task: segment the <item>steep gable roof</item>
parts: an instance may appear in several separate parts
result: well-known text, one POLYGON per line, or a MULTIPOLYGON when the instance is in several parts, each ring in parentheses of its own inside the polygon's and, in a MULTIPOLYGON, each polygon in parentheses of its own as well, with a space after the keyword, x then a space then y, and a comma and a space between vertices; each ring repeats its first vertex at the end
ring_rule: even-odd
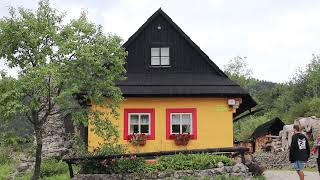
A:
POLYGON ((277 117, 276 117, 272 119, 271 120, 266 122, 267 123, 262 124, 256 128, 252 135, 251 134, 251 138, 257 138, 264 135, 268 133, 271 133, 271 135, 278 135, 281 130, 282 130, 284 125, 286 125, 277 117))
MULTIPOLYGON (((239 107, 234 115, 234 117, 248 110, 257 105, 247 91, 243 89, 236 83, 229 79, 225 73, 190 39, 172 20, 167 14, 163 12, 160 7, 126 42, 122 45, 129 51, 129 55, 127 58, 127 80, 116 82, 116 83, 121 89, 125 97, 231 97, 241 97, 243 102, 239 107), (147 56, 145 55, 150 47, 147 45, 155 39, 149 39, 145 40, 146 37, 151 37, 150 34, 157 35, 154 31, 150 31, 151 27, 155 26, 159 19, 170 27, 176 36, 173 36, 182 39, 185 46, 174 46, 174 48, 182 48, 183 54, 185 54, 188 50, 193 52, 197 56, 189 56, 191 61, 201 65, 202 70, 192 69, 189 71, 175 69, 174 63, 171 68, 153 68, 146 65, 147 56), (184 49, 186 45, 189 49, 184 49)), ((187 57, 176 56, 174 60, 178 60, 184 67, 191 65, 180 60, 187 57)), ((168 40, 170 41, 173 39, 159 39, 164 41, 168 40)))
POLYGON ((132 43, 141 33, 144 29, 150 25, 152 21, 154 21, 158 16, 162 16, 187 42, 195 49, 207 62, 220 76, 227 77, 223 71, 221 71, 219 67, 202 51, 199 46, 198 46, 191 40, 189 36, 185 34, 182 30, 177 24, 173 22, 171 18, 160 8, 159 8, 137 31, 122 45, 125 47, 126 47, 132 43))

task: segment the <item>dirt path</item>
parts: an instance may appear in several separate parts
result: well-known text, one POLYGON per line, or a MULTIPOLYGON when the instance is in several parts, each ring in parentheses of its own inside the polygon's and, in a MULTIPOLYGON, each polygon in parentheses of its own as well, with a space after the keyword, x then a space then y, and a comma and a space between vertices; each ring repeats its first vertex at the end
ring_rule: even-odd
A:
MULTIPOLYGON (((299 180, 298 176, 295 171, 282 171, 270 170, 266 170, 268 171, 264 172, 266 179, 267 180, 299 180)), ((318 173, 316 172, 304 172, 305 174, 305 180, 320 180, 320 177, 318 173)))

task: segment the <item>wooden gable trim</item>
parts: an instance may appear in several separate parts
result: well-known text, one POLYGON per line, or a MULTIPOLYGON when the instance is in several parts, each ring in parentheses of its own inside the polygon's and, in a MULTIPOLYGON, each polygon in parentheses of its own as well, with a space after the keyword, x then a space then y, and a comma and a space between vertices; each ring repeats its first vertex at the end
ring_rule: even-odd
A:
POLYGON ((206 61, 220 76, 228 78, 228 76, 222 71, 219 68, 201 49, 200 47, 193 42, 189 36, 185 34, 179 26, 173 22, 171 18, 160 8, 138 29, 123 45, 124 47, 128 47, 140 34, 157 16, 162 15, 169 23, 174 29, 178 31, 178 32, 191 46, 193 48, 203 57, 206 61))

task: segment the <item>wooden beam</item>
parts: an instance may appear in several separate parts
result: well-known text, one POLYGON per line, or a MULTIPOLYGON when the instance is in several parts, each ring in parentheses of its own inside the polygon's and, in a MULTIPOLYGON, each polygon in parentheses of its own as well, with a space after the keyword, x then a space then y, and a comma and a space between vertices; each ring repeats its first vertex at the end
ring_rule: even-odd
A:
POLYGON ((243 115, 239 117, 240 116, 235 117, 233 120, 233 122, 236 122, 242 119, 243 118, 248 117, 246 116, 252 115, 263 110, 261 107, 260 109, 258 109, 251 111, 250 112, 243 115))
POLYGON ((241 147, 226 147, 224 148, 218 148, 198 149, 188 150, 168 151, 149 152, 141 153, 121 154, 104 155, 92 156, 79 157, 73 158, 64 158, 63 161, 70 163, 77 163, 78 161, 89 160, 95 160, 110 159, 114 159, 134 156, 135 157, 144 157, 142 158, 150 157, 154 157, 167 155, 182 154, 189 154, 208 153, 227 152, 237 152, 242 153, 249 151, 249 148, 241 147))

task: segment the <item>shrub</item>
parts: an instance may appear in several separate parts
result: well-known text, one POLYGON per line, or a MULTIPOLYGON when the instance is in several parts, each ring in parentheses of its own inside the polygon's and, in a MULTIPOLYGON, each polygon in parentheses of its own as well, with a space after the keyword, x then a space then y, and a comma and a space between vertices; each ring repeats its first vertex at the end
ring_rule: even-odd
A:
POLYGON ((106 160, 93 161, 89 160, 83 163, 82 166, 82 173, 88 174, 105 173, 103 174, 122 173, 128 173, 143 172, 146 166, 144 159, 140 158, 130 157, 132 158, 111 159, 111 160, 104 159, 106 160))
POLYGON ((197 170, 208 169, 217 167, 218 162, 223 162, 227 166, 235 164, 233 160, 225 156, 220 155, 204 154, 191 154, 187 155, 181 154, 175 154, 177 155, 161 156, 155 164, 146 164, 143 158, 138 158, 134 157, 117 159, 101 160, 88 160, 82 163, 81 168, 81 173, 87 174, 89 173, 93 174, 102 173, 110 174, 115 173, 145 173, 157 171, 178 170, 197 170))
POLYGON ((206 153, 204 154, 187 154, 189 155, 180 154, 167 156, 163 156, 159 158, 158 162, 154 165, 156 170, 160 171, 171 170, 197 170, 215 168, 217 167, 218 162, 222 162, 226 165, 233 165, 234 163, 231 159, 225 156, 219 155, 219 156, 206 153))
POLYGON ((68 165, 64 162, 60 160, 54 159, 46 159, 42 161, 41 165, 41 169, 40 176, 43 177, 49 177, 51 176, 64 174, 68 173, 68 165))

